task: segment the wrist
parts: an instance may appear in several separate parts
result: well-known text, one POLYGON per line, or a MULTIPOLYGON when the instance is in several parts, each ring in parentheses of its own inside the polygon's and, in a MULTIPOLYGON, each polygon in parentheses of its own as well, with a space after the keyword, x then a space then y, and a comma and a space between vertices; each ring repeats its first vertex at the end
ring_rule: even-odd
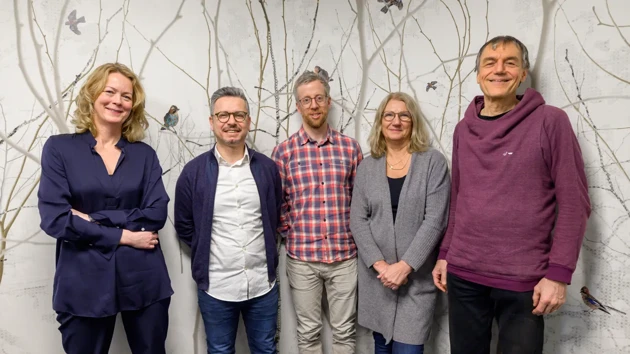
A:
POLYGON ((119 243, 121 245, 127 245, 128 243, 128 230, 124 229, 122 231, 121 237, 119 243))
POLYGON ((413 270, 413 269, 408 263, 403 260, 402 259, 399 263, 403 266, 404 269, 407 274, 411 273, 413 270))

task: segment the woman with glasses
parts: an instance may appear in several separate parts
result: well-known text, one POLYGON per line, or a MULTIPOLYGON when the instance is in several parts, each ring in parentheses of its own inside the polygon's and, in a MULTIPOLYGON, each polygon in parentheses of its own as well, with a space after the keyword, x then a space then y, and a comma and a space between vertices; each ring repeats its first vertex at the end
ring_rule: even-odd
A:
POLYGON ((437 248, 447 224, 450 183, 447 162, 443 155, 429 146, 429 137, 417 104, 408 94, 397 92, 388 94, 379 106, 369 138, 371 154, 359 165, 354 186, 351 209, 351 230, 357 246, 360 261, 358 269, 358 323, 374 332, 375 354, 420 354, 424 352, 424 344, 429 336, 437 294, 432 278, 431 272, 437 258, 437 248))

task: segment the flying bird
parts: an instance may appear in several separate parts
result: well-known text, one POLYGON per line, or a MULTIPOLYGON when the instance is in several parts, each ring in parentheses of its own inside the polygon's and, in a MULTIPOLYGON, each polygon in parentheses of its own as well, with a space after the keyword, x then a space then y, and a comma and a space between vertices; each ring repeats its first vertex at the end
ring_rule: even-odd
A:
POLYGON ((437 81, 430 81, 432 82, 428 82, 426 87, 426 91, 428 92, 430 88, 431 89, 436 90, 436 87, 437 81))
POLYGON ((400 10, 402 10, 403 6, 402 0, 378 0, 378 2, 387 4, 381 9, 381 12, 386 13, 384 14, 388 13, 390 7, 395 5, 400 10))
POLYGON ((79 17, 77 20, 76 15, 76 10, 73 10, 68 16, 68 21, 65 22, 65 25, 68 25, 71 31, 72 30, 76 35, 81 35, 81 33, 78 28, 78 24, 86 22, 84 16, 79 17))
POLYGON ((159 130, 166 130, 174 127, 178 123, 179 119, 179 115, 178 113, 179 109, 176 105, 172 105, 169 110, 164 117, 164 126, 159 130))
POLYGON ((603 304, 600 302, 590 294, 589 289, 585 286, 583 286, 580 291, 583 301, 591 310, 600 310, 610 315, 609 309, 610 310, 626 315, 626 313, 611 307, 603 304))
POLYGON ((332 77, 331 79, 327 71, 318 66, 315 66, 313 71, 321 77, 327 82, 333 81, 332 77))

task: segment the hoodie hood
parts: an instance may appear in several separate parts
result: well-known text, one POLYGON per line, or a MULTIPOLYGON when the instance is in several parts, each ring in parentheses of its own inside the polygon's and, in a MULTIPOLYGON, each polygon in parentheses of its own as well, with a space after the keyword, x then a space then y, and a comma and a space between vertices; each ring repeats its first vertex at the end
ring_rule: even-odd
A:
POLYGON ((546 104, 541 94, 534 89, 528 88, 523 95, 517 95, 519 102, 514 108, 502 117, 493 121, 487 121, 478 117, 480 112, 484 106, 484 96, 476 96, 467 109, 465 113, 463 122, 468 128, 469 132, 473 135, 485 140, 488 139, 499 139, 503 138, 521 122, 532 114, 532 113, 546 104))

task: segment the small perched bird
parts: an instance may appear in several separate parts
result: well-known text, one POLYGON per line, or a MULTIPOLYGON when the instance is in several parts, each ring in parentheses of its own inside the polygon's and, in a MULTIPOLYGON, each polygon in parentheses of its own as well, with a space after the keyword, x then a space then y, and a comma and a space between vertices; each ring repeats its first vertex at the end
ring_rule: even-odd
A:
POLYGON ((426 87, 426 91, 428 92, 430 88, 431 89, 436 90, 436 87, 437 81, 430 81, 432 82, 428 82, 426 87))
POLYGON ((386 13, 388 13, 389 9, 389 7, 394 6, 394 5, 398 7, 399 10, 402 10, 403 6, 402 0, 378 0, 378 2, 382 3, 386 3, 386 4, 381 10, 381 12, 386 13))
POLYGON ((333 79, 329 77, 329 75, 327 71, 318 66, 315 66, 313 71, 321 77, 326 81, 328 82, 333 81, 333 79))
POLYGON ((65 25, 68 25, 71 31, 72 30, 76 35, 81 35, 81 33, 78 28, 78 24, 86 22, 84 16, 79 17, 77 20, 76 15, 76 10, 73 10, 68 16, 68 21, 65 22, 65 25))
POLYGON ((173 127, 178 124, 179 118, 179 114, 177 113, 179 110, 177 106, 173 105, 172 105, 169 110, 164 117, 164 125, 161 129, 161 130, 165 130, 173 127))
POLYGON ((583 286, 580 291, 583 301, 591 310, 600 310, 610 315, 609 309, 610 310, 626 315, 626 313, 611 307, 603 304, 596 299, 590 294, 589 289, 585 286, 583 286))

